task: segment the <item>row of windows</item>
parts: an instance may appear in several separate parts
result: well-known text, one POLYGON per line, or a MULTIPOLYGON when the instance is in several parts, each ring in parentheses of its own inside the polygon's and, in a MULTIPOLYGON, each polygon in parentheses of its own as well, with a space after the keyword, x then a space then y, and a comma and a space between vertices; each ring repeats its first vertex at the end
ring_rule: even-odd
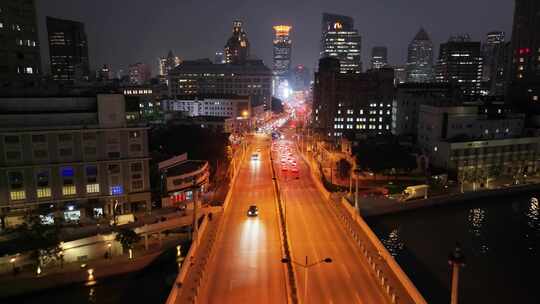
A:
MULTIPOLYGON (((19 135, 5 135, 4 138, 4 143, 10 145, 17 144, 21 143, 21 139, 19 135)), ((33 134, 31 137, 32 143, 47 143, 47 138, 46 134, 33 134)), ((73 134, 69 133, 63 133, 57 135, 58 141, 61 142, 68 142, 73 141, 73 134)), ((84 141, 95 141, 97 138, 97 133, 93 132, 84 132, 82 136, 84 141)), ((141 131, 129 131, 129 139, 140 138, 141 136, 141 131)), ((107 135, 108 139, 112 139, 116 143, 119 141, 117 132, 114 136, 112 133, 107 135)))

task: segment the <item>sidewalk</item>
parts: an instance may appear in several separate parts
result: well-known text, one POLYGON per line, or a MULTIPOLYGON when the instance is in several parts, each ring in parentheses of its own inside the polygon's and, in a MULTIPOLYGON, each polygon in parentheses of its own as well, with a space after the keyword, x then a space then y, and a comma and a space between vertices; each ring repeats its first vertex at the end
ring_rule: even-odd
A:
POLYGON ((64 264, 63 267, 55 266, 44 268, 41 276, 36 276, 35 269, 24 268, 18 275, 8 274, 0 276, 0 298, 5 298, 46 289, 55 288, 66 285, 77 283, 88 282, 89 276, 88 270, 93 269, 94 280, 98 280, 102 278, 140 270, 144 268, 148 265, 164 251, 174 247, 181 241, 175 236, 168 236, 163 242, 161 248, 157 242, 151 245, 148 251, 144 250, 144 246, 143 242, 139 242, 133 250, 133 258, 131 261, 127 253, 120 256, 114 256, 108 260, 104 258, 83 262, 88 266, 81 268, 82 263, 78 262, 64 264))

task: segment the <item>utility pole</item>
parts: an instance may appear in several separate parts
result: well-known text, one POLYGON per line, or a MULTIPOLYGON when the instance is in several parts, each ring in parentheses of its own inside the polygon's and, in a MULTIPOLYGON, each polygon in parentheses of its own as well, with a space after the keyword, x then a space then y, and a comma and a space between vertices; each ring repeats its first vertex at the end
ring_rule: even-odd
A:
POLYGON ((197 187, 193 187, 193 201, 194 205, 193 214, 192 241, 193 241, 197 242, 198 226, 197 210, 199 191, 197 187))
POLYGON ((449 254, 449 258, 448 262, 452 267, 452 273, 451 300, 451 304, 458 304, 458 300, 459 278, 459 272, 460 268, 465 266, 465 258, 461 250, 460 244, 457 243, 454 251, 449 254))

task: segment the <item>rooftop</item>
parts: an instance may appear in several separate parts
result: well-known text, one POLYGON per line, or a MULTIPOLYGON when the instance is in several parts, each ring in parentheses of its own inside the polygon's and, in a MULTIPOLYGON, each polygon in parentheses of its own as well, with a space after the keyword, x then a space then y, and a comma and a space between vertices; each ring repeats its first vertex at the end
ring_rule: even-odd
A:
POLYGON ((181 163, 171 167, 166 170, 167 174, 167 177, 181 176, 182 175, 188 174, 201 169, 205 166, 207 165, 207 161, 197 160, 188 160, 181 163))

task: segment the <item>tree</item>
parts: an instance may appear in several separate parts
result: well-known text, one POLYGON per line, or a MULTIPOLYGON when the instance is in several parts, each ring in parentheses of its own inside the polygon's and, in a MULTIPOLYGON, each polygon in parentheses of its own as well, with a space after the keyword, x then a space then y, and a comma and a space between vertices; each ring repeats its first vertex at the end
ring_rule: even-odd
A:
POLYGON ((340 178, 344 179, 350 176, 350 172, 352 168, 352 166, 346 159, 342 158, 336 164, 340 178))
POLYGON ((34 261, 37 267, 45 266, 59 258, 61 250, 60 243, 60 235, 62 223, 63 222, 61 218, 55 218, 54 224, 44 224, 40 216, 36 214, 29 214, 25 216, 25 222, 16 229, 22 239, 29 244, 31 244, 30 256, 34 261))
POLYGON ((382 144, 367 142, 362 143, 355 149, 356 153, 358 168, 364 171, 370 171, 375 174, 387 172, 391 172, 396 175, 399 172, 409 172, 415 169, 417 165, 415 157, 404 147, 396 143, 382 143, 382 144))
POLYGON ((134 244, 140 241, 141 237, 133 231, 134 230, 123 228, 125 229, 120 229, 117 233, 115 240, 121 243, 123 248, 126 249, 132 249, 134 244))

